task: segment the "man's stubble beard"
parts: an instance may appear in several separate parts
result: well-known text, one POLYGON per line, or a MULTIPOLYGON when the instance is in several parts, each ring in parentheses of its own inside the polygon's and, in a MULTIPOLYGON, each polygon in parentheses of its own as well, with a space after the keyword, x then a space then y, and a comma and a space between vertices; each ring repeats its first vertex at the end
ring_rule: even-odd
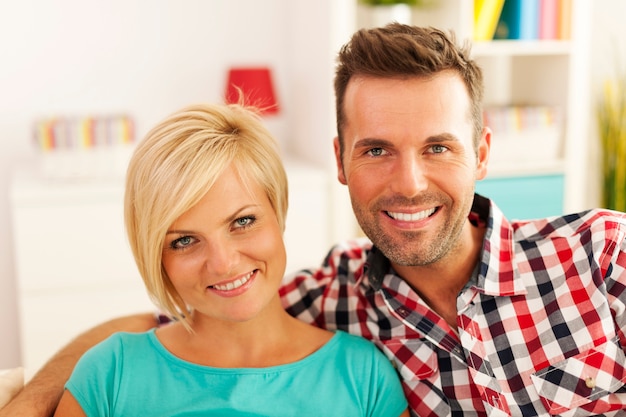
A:
POLYGON ((467 216, 455 219, 448 217, 443 225, 439 228, 434 236, 424 231, 397 231, 392 235, 384 231, 376 217, 380 214, 381 210, 364 211, 353 203, 353 209, 358 222, 364 233, 381 252, 393 263, 403 266, 428 266, 440 261, 453 252, 460 243, 460 238, 467 216))

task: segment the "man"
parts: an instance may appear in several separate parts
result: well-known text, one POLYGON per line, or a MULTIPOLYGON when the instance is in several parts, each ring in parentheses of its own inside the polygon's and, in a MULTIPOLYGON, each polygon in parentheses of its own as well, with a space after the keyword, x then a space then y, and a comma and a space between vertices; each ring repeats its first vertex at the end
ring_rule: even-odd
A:
MULTIPOLYGON (((454 39, 435 29, 392 24, 384 28, 358 31, 340 53, 335 83, 338 131, 334 144, 340 182, 348 186, 355 215, 368 238, 334 246, 320 269, 303 271, 286 280, 280 294, 289 313, 328 329, 341 329, 373 340, 397 366, 413 415, 505 416, 621 414, 626 407, 624 338, 626 304, 626 214, 599 210, 535 221, 509 222, 492 202, 474 193, 474 182, 486 176, 491 133, 482 123, 482 74, 465 48, 455 46, 454 39)), ((93 330, 69 346, 69 359, 52 361, 36 380, 47 398, 58 394, 79 352, 115 329, 136 330, 154 325, 148 315, 118 320, 93 330), (57 379, 47 384, 57 363, 64 366, 57 379)), ((37 392, 31 385, 22 399, 37 392)))

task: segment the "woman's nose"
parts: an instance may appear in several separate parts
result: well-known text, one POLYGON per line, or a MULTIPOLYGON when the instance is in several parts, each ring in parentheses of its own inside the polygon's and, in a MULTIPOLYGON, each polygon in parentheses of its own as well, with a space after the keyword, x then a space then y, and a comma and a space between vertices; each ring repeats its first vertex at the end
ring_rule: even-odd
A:
POLYGON ((206 262, 205 260, 207 271, 218 276, 228 276, 233 270, 234 265, 238 262, 238 252, 235 245, 227 239, 207 245, 206 262))

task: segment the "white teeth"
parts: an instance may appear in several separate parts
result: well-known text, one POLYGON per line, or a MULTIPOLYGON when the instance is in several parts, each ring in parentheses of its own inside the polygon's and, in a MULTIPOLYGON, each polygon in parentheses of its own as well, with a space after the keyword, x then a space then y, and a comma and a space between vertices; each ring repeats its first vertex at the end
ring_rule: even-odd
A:
POLYGON ((389 216, 396 220, 403 221, 417 221, 425 218, 429 216, 435 212, 435 207, 430 209, 415 213, 387 212, 389 216))
POLYGON ((249 281, 254 272, 254 270, 247 275, 246 276, 231 282, 221 285, 215 285, 211 287, 221 291, 230 291, 240 287, 249 281))

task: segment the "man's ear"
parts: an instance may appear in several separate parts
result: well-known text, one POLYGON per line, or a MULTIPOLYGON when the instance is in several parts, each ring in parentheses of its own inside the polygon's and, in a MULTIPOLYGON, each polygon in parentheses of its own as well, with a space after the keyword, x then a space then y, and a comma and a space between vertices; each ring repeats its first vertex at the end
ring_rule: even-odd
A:
POLYGON ((482 131, 480 140, 477 149, 477 161, 476 180, 481 180, 485 178, 487 174, 487 170, 490 152, 491 137, 492 133, 489 127, 484 127, 482 131))
POLYGON ((337 177, 340 183, 346 185, 347 183, 344 169, 341 157, 339 138, 335 137, 333 141, 335 155, 337 168, 337 177))

